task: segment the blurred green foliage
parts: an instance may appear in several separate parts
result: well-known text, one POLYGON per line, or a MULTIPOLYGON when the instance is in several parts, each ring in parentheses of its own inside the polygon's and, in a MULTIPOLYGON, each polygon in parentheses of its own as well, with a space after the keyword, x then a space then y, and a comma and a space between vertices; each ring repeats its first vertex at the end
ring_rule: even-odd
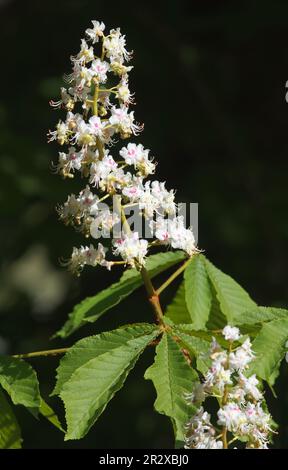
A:
MULTIPOLYGON (((73 279, 59 267, 59 257, 69 257, 73 244, 80 245, 82 238, 56 221, 55 205, 73 191, 81 188, 81 181, 64 181, 51 173, 50 162, 57 157, 58 146, 45 143, 47 130, 54 127, 60 115, 48 106, 49 98, 57 98, 62 74, 69 71, 69 55, 77 52, 81 38, 91 19, 102 19, 109 28, 120 26, 127 36, 128 48, 135 50, 130 86, 136 93, 136 120, 145 123, 145 132, 138 138, 159 162, 157 169, 159 178, 176 188, 179 202, 199 202, 199 245, 211 260, 241 283, 259 304, 287 307, 286 254, 288 238, 287 195, 287 140, 288 106, 285 100, 285 84, 288 77, 288 58, 286 47, 288 36, 288 4, 284 1, 188 1, 176 0, 152 2, 107 2, 99 0, 7 0, 0 3, 1 60, 0 117, 0 204, 1 218, 0 353, 13 353, 60 346, 67 343, 48 339, 64 322, 73 305, 87 295, 91 295, 118 278, 121 271, 87 270, 80 279, 73 279)), ((120 391, 89 435, 83 441, 64 443, 62 434, 43 421, 38 423, 23 410, 16 410, 23 429, 25 447, 114 448, 141 448, 171 447, 173 443, 170 425, 166 418, 153 413, 154 392, 151 383, 140 378, 152 359, 152 352, 143 355, 124 390, 120 391)), ((139 301, 138 292, 102 317, 97 324, 83 330, 74 339, 128 322, 151 319, 149 305, 139 301)), ((288 368, 285 363, 276 391, 281 399, 275 400, 267 390, 268 401, 275 420, 281 425, 275 441, 275 447, 288 447, 288 399, 287 388, 288 368)), ((38 371, 43 394, 46 398, 51 391, 58 359, 41 359, 32 361, 38 371)), ((51 402, 62 414, 62 409, 53 398, 51 402)))

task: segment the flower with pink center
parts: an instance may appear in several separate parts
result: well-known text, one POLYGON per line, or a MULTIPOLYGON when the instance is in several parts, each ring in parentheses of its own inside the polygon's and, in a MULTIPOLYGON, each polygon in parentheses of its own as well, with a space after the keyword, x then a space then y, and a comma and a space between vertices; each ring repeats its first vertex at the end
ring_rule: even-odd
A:
POLYGON ((145 264, 145 257, 147 253, 148 247, 148 241, 143 239, 139 239, 139 235, 136 231, 130 234, 123 234, 122 239, 117 239, 113 241, 114 249, 114 254, 120 255, 125 262, 133 267, 135 267, 138 262, 141 265, 145 264))
POLYGON ((91 133, 92 134, 98 137, 101 137, 103 133, 104 124, 98 116, 92 116, 89 120, 89 129, 91 133))
POLYGON ((99 59, 97 59, 92 62, 90 69, 90 72, 92 76, 96 78, 100 83, 104 83, 107 79, 107 73, 109 69, 109 64, 106 62, 99 59))

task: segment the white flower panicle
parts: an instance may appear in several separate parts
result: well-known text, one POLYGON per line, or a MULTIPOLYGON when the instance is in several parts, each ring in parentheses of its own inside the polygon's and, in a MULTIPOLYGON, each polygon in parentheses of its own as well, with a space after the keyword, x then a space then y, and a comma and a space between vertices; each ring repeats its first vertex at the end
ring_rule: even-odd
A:
POLYGON ((210 351, 211 365, 204 376, 203 383, 196 385, 192 393, 187 396, 190 402, 199 407, 198 411, 186 426, 186 448, 199 448, 214 449, 227 447, 228 437, 229 433, 231 442, 238 440, 246 443, 246 448, 252 448, 267 449, 270 441, 272 430, 272 420, 270 415, 265 409, 265 403, 258 379, 255 374, 249 376, 249 365, 255 356, 252 350, 249 338, 240 344, 234 347, 233 341, 243 340, 238 328, 227 325, 222 331, 223 336, 229 343, 229 349, 225 350, 213 339, 210 351), (211 424, 210 415, 204 411, 203 404, 207 397, 216 397, 219 407, 215 421, 215 425, 211 424))
MULTIPOLYGON (((120 29, 113 29, 107 32, 104 23, 99 21, 92 21, 92 27, 87 29, 78 54, 71 56, 72 72, 64 77, 68 87, 61 87, 61 100, 49 102, 53 107, 65 109, 67 113, 65 118, 59 121, 55 129, 48 134, 49 141, 55 141, 64 148, 59 154, 58 162, 53 165, 54 171, 66 178, 73 178, 76 173, 87 180, 87 185, 78 196, 71 194, 65 203, 57 208, 60 218, 65 224, 72 225, 87 237, 98 238, 102 235, 106 238, 123 217, 123 206, 132 206, 138 210, 139 216, 151 219, 149 224, 154 236, 153 245, 164 245, 183 250, 190 256, 197 250, 192 230, 185 227, 183 217, 176 217, 175 191, 166 189, 165 182, 144 180, 155 173, 156 163, 142 144, 131 142, 121 148, 117 157, 110 154, 111 147, 119 139, 126 139, 138 135, 144 127, 134 120, 134 112, 129 110, 134 95, 129 88, 129 73, 133 67, 126 64, 132 57, 132 53, 126 50, 126 37, 120 33, 120 29), (112 203, 116 194, 122 200, 116 211, 112 203), (105 199, 105 207, 101 204, 105 199)), ((127 231, 112 241, 109 254, 122 257, 123 263, 139 269, 145 262, 145 258, 152 243, 140 238, 139 233, 127 231)), ((98 248, 88 247, 74 248, 69 268, 78 274, 85 265, 101 265, 110 268, 115 261, 105 261, 103 246, 99 244, 98 248)))

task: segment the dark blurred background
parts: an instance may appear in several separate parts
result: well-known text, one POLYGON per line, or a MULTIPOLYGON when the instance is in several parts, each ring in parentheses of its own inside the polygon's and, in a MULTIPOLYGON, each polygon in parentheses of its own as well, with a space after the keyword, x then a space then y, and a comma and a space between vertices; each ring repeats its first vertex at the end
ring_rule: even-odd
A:
MULTIPOLYGON (((287 265, 286 248, 288 240, 287 150, 288 105, 285 101, 285 84, 288 79, 288 1, 205 1, 109 2, 102 0, 0 0, 1 67, 0 108, 0 203, 1 219, 0 352, 8 354, 69 345, 82 336, 113 328, 131 321, 148 320, 153 317, 145 301, 140 301, 137 293, 103 316, 100 321, 65 342, 48 339, 64 322, 75 303, 105 287, 120 276, 120 271, 86 270, 80 279, 74 279, 59 266, 59 258, 69 256, 73 245, 79 246, 83 241, 81 236, 58 222, 55 207, 58 202, 63 202, 69 193, 82 189, 81 180, 65 181, 51 173, 50 162, 57 159, 58 145, 46 145, 46 131, 55 125, 61 114, 48 106, 49 98, 57 99, 64 72, 69 72, 69 56, 78 52, 81 37, 92 19, 103 20, 109 29, 118 26, 127 35, 128 49, 134 49, 133 71, 131 75, 131 89, 136 92, 136 121, 145 122, 145 132, 137 139, 150 149, 159 162, 157 169, 159 179, 167 180, 167 186, 176 188, 179 202, 199 202, 199 245, 216 265, 239 281, 259 304, 287 306, 287 265)), ((23 409, 16 409, 22 427, 25 448, 136 448, 172 447, 173 439, 170 424, 166 418, 153 412, 154 391, 151 383, 140 377, 153 358, 151 351, 144 354, 126 383, 85 439, 64 444, 62 435, 43 420, 38 423, 23 409)), ((288 447, 288 367, 286 363, 276 387, 280 399, 276 400, 267 392, 270 408, 281 431, 275 441, 275 447, 288 447)), ((47 398, 51 390, 58 359, 33 359, 39 375, 43 395, 47 398)), ((54 398, 50 402, 63 417, 61 404, 54 398)))

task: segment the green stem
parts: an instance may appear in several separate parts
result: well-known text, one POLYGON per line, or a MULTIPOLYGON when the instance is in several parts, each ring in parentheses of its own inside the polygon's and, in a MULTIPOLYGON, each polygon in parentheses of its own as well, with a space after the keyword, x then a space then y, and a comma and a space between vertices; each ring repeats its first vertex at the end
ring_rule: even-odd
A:
POLYGON ((104 156, 104 150, 103 145, 99 138, 97 136, 96 141, 96 146, 99 153, 99 160, 103 160, 104 156))
POLYGON ((160 295, 164 289, 165 290, 182 272, 183 272, 192 260, 192 257, 191 257, 170 276, 156 291, 157 295, 160 295))
POLYGON ((110 195, 110 194, 107 194, 101 198, 96 202, 100 203, 98 202, 102 202, 111 196, 110 195))
POLYGON ((23 359, 36 357, 45 356, 52 356, 61 354, 65 354, 70 348, 59 348, 61 349, 56 349, 40 351, 33 352, 15 355, 11 356, 18 359, 23 359))
POLYGON ((96 84, 95 88, 93 100, 93 114, 97 116, 98 116, 98 102, 99 86, 97 85, 96 84))

